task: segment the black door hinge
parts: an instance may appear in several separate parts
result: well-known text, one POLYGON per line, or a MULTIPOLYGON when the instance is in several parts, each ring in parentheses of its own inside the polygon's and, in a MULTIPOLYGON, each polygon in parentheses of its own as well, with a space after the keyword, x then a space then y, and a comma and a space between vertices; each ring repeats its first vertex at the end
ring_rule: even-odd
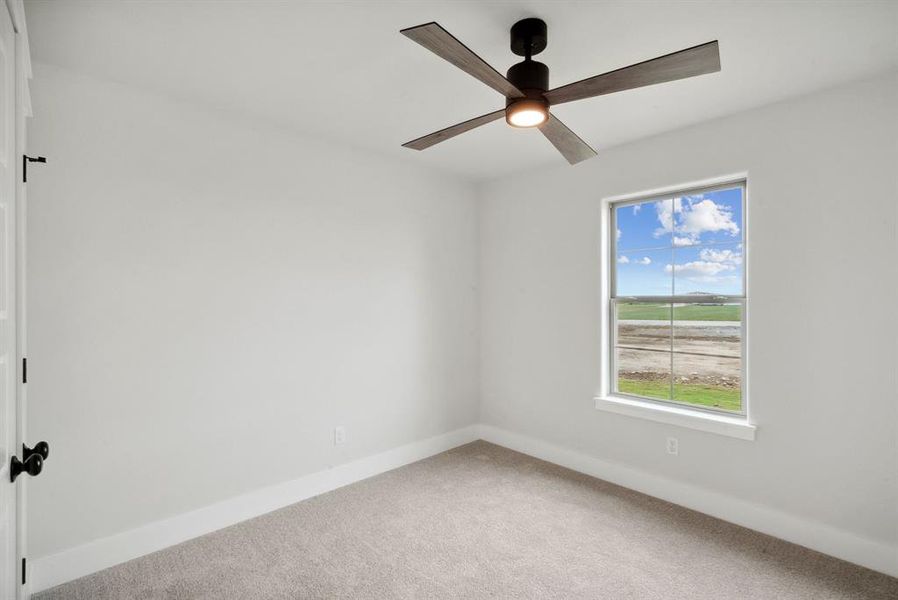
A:
POLYGON ((46 158, 41 156, 37 157, 31 157, 23 154, 23 183, 27 182, 27 164, 30 162, 45 163, 47 162, 46 158))
POLYGON ((27 383, 27 358, 23 358, 22 361, 22 382, 23 384, 27 383))
POLYGON ((26 569, 27 559, 23 557, 21 561, 21 566, 22 570, 21 575, 21 579, 22 585, 26 585, 26 569))

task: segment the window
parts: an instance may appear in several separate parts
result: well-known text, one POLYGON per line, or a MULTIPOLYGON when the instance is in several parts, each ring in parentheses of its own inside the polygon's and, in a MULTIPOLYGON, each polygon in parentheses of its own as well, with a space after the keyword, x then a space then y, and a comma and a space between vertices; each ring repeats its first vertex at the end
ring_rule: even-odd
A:
POLYGON ((744 373, 744 342, 746 298, 743 262, 745 237, 745 185, 744 181, 713 187, 687 190, 673 194, 611 203, 610 302, 610 391, 617 396, 676 405, 737 416, 745 414, 744 373))

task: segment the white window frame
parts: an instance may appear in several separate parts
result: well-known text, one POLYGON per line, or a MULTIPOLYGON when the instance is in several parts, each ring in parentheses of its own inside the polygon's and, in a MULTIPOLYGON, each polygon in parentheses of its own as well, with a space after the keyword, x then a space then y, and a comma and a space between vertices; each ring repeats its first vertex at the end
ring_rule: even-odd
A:
MULTIPOLYGON (((601 349, 600 353, 601 367, 600 386, 595 400, 597 409, 748 440, 755 439, 756 427, 750 419, 751 404, 748 391, 748 286, 748 257, 749 243, 747 231, 749 199, 748 173, 734 175, 606 198, 601 200, 600 256, 602 276, 600 280, 601 315, 600 332, 601 349), (729 303, 740 303, 742 308, 741 343, 742 378, 741 383, 742 412, 725 411, 669 400, 651 399, 616 391, 615 343, 616 331, 614 304, 622 300, 634 300, 628 297, 614 297, 614 284, 616 249, 616 227, 614 213, 615 208, 679 195, 705 193, 736 186, 742 187, 742 225, 743 287, 741 296, 717 296, 729 303)), ((674 302, 695 302, 695 297, 664 296, 660 297, 641 296, 635 301, 674 302)))

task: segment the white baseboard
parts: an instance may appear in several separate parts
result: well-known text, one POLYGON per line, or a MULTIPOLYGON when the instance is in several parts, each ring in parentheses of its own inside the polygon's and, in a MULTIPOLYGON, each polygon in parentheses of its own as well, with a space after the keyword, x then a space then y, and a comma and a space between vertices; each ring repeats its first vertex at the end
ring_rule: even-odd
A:
POLYGON ((619 464, 612 463, 524 435, 488 425, 479 425, 480 438, 498 445, 698 511, 741 526, 764 533, 898 578, 898 546, 867 538, 792 514, 756 504, 734 497, 676 481, 619 464))
POLYGON ((898 547, 767 507, 604 460, 524 435, 488 425, 474 425, 416 442, 186 513, 78 546, 59 553, 34 560, 29 569, 29 583, 33 594, 61 584, 338 488, 428 457, 475 440, 481 439, 764 533, 894 576, 898 576, 898 547))
POLYGON ((280 484, 262 489, 199 509, 104 538, 51 555, 34 560, 30 567, 30 592, 35 593, 78 578, 292 504, 428 457, 478 439, 476 424, 451 432, 409 444, 280 484))

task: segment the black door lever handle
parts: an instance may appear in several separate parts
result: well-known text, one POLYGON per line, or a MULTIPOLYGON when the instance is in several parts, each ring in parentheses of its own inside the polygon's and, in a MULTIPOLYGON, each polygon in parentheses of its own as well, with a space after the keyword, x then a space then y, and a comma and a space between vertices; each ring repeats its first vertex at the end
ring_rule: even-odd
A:
POLYGON ((45 441, 39 441, 32 449, 23 444, 23 460, 27 461, 32 455, 37 455, 41 456, 43 460, 47 460, 49 456, 49 444, 45 441))
POLYGON ((38 454, 34 454, 23 462, 19 460, 17 456, 13 456, 10 463, 10 479, 13 483, 22 472, 26 472, 33 477, 41 473, 43 465, 43 458, 38 454))

